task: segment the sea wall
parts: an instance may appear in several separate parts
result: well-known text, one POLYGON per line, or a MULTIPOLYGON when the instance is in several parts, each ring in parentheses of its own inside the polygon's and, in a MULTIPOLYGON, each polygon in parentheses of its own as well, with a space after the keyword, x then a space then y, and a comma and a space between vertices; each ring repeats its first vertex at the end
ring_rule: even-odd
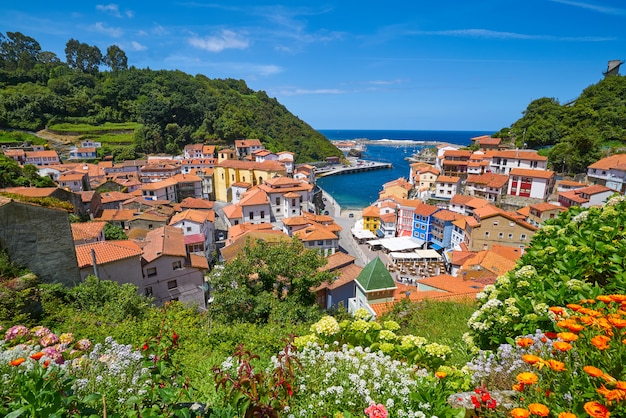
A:
POLYGON ((44 283, 62 283, 67 286, 71 286, 80 282, 80 277, 68 213, 62 210, 42 207, 37 205, 12 201, 0 205, 0 246, 6 249, 12 261, 18 265, 26 267, 38 276, 44 283))

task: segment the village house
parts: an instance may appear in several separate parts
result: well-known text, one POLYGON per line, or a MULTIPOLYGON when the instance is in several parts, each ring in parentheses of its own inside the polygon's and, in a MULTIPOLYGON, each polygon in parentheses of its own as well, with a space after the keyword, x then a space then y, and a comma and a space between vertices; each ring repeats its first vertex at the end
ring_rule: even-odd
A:
POLYGON ((188 209, 173 215, 168 225, 179 228, 183 231, 185 244, 188 254, 195 253, 201 253, 208 261, 212 261, 212 253, 215 249, 215 229, 214 225, 215 217, 215 213, 211 210, 202 210, 188 209))
POLYGON ((530 205, 517 211, 519 213, 523 216, 525 221, 534 226, 541 227, 547 220, 556 218, 562 212, 566 211, 566 207, 543 202, 536 204, 530 205))
POLYGON ((300 180, 282 176, 267 179, 263 184, 257 186, 267 194, 269 201, 271 205, 272 221, 279 220, 285 217, 299 216, 304 212, 315 209, 313 202, 313 185, 304 180, 300 180))
POLYGON ((442 168, 442 163, 444 159, 444 154, 448 151, 455 151, 460 149, 461 147, 460 145, 448 144, 439 144, 436 149, 436 153, 435 168, 441 172, 442 168))
POLYGON ((184 240, 184 235, 182 229, 169 226, 165 226, 149 232, 142 243, 142 266, 143 278, 140 290, 147 296, 153 297, 156 305, 162 305, 168 301, 179 301, 190 304, 196 305, 202 309, 206 308, 204 274, 208 269, 208 264, 206 258, 193 254, 187 255, 184 240))
POLYGON ((571 180, 557 180, 556 183, 556 188, 557 192, 561 192, 568 191, 576 189, 579 189, 587 186, 587 184, 571 180))
POLYGON ((95 221, 91 222, 74 222, 70 224, 72 232, 72 236, 74 241, 74 245, 96 242, 105 240, 104 229, 106 222, 100 221, 95 221))
POLYGON ((471 175, 472 174, 479 175, 484 174, 491 171, 490 167, 491 159, 488 155, 481 151, 476 151, 471 154, 467 169, 467 173, 471 175))
POLYGON ((474 215, 465 218, 466 223, 465 228, 465 243, 470 251, 480 251, 489 249, 495 244, 520 248, 522 250, 527 247, 538 228, 521 219, 517 216, 491 205, 488 205, 474 210, 474 215))
POLYGON ((99 192, 92 190, 88 191, 84 191, 78 192, 81 198, 82 207, 80 211, 90 217, 99 216, 102 209, 102 205, 101 196, 99 192))
POLYGON ((134 196, 128 193, 121 192, 115 191, 109 192, 100 192, 101 200, 101 205, 102 209, 118 209, 121 207, 121 203, 130 199, 134 197, 134 196))
POLYGON ((238 159, 243 159, 251 155, 256 151, 263 150, 264 148, 260 140, 258 139, 246 139, 242 140, 235 140, 235 147, 236 155, 238 159))
POLYGON ((510 150, 494 151, 487 154, 491 159, 491 165, 490 163, 491 172, 498 174, 510 174, 513 169, 540 170, 546 170, 548 158, 544 156, 539 155, 537 151, 533 150, 517 150, 510 150))
POLYGON ((144 295, 143 285, 142 262, 141 264, 142 250, 135 242, 128 240, 119 240, 117 241, 100 241, 84 244, 76 245, 75 249, 80 275, 83 282, 89 274, 95 276, 102 280, 107 280, 114 281, 120 284, 132 284, 138 288, 138 293, 144 295))
POLYGON ((339 240, 337 234, 336 234, 321 224, 311 224, 293 232, 293 236, 303 242, 305 248, 317 251, 324 256, 328 256, 333 254, 339 249, 339 240))
POLYGON ((553 191, 556 179, 556 175, 553 171, 547 170, 542 170, 518 168, 514 168, 510 170, 510 178, 508 186, 507 195, 514 196, 538 199, 546 201, 553 191))
POLYGON ((26 151, 24 164, 29 164, 37 166, 42 166, 55 165, 60 164, 60 160, 58 155, 56 151, 52 150, 44 150, 40 151, 26 151))
POLYGON ((363 209, 362 213, 363 221, 363 229, 369 231, 373 234, 376 234, 376 232, 379 227, 380 223, 380 210, 376 205, 371 205, 363 209))
POLYGON ((600 185, 605 186, 622 194, 626 193, 626 154, 617 154, 601 159, 587 167, 587 178, 589 182, 595 185, 600 185))
POLYGON ((467 174, 469 161, 473 151, 467 150, 448 150, 443 153, 443 158, 441 161, 441 173, 448 176, 453 176, 465 178, 467 174))
POLYGON ((200 159, 205 159, 207 160, 215 158, 215 152, 216 148, 214 145, 198 144, 187 144, 183 150, 183 155, 185 160, 200 159))
POLYGON ((356 286, 355 297, 348 299, 348 312, 354 314, 358 309, 362 308, 366 310, 375 318, 376 312, 372 309, 372 305, 393 301, 396 285, 390 273, 378 256, 366 265, 357 277, 355 281, 356 286))
POLYGON ((469 196, 478 197, 486 200, 492 203, 498 203, 505 194, 506 196, 509 180, 509 176, 490 173, 484 173, 486 174, 474 175, 468 175, 466 182, 465 194, 469 196))
POLYGON ((215 166, 216 160, 215 158, 195 158, 191 159, 186 159, 182 160, 181 165, 181 174, 195 174, 199 170, 207 169, 211 169, 215 166))
POLYGON ((11 158, 15 161, 20 165, 24 165, 26 162, 26 154, 24 149, 3 149, 3 154, 7 157, 11 158))
POLYGON ((382 213, 380 216, 380 223, 378 228, 376 231, 376 235, 381 238, 391 238, 396 236, 397 220, 395 211, 388 213, 382 213))
POLYGON ((496 150, 500 149, 501 144, 503 139, 499 138, 494 138, 488 135, 484 135, 480 136, 471 138, 471 145, 473 146, 477 145, 479 149, 483 151, 496 150))
POLYGON ((463 217, 461 214, 445 209, 441 209, 432 215, 432 237, 430 245, 430 248, 437 250, 444 249, 448 249, 452 247, 452 231, 454 226, 452 222, 463 217))
POLYGON ((396 224, 397 229, 396 236, 401 237, 412 236, 413 232, 413 220, 415 208, 424 203, 418 200, 400 199, 396 199, 397 205, 396 209, 397 213, 396 224))
POLYGON ((577 206, 587 208, 604 204, 611 196, 617 192, 605 186, 599 185, 593 185, 582 188, 560 193, 558 195, 559 204, 565 208, 568 208, 572 206, 577 206))
POLYGON ((383 184, 383 190, 379 192, 379 199, 382 199, 386 197, 396 197, 402 199, 407 199, 409 196, 409 194, 413 187, 413 185, 404 178, 400 178, 383 184))
POLYGON ((415 208, 414 212, 413 237, 428 242, 432 241, 432 216, 441 208, 427 204, 423 204, 415 208))
POLYGON ((293 177, 294 173, 294 153, 289 151, 282 151, 277 153, 278 157, 278 161, 284 165, 286 172, 287 177, 293 177))
POLYGON ((153 160, 149 160, 149 162, 141 167, 140 166, 139 175, 140 181, 143 183, 159 182, 174 176, 175 175, 181 173, 181 167, 180 162, 169 160, 163 161, 153 160))
POLYGON ((244 194, 241 200, 236 205, 240 205, 242 212, 242 223, 250 223, 254 224, 263 223, 272 223, 271 207, 267 193, 263 190, 259 188, 252 188, 244 194))
POLYGON ((83 160, 89 160, 98 158, 97 157, 96 147, 74 147, 69 150, 69 159, 72 160, 78 159, 83 160))
POLYGON ((315 176, 315 167, 307 164, 303 164, 296 167, 293 175, 294 179, 303 179, 307 181, 311 184, 315 184, 316 181, 315 176))
POLYGON ((461 177, 439 175, 441 176, 437 177, 435 185, 435 193, 434 195, 435 199, 448 200, 453 199, 451 198, 460 193, 461 187, 461 177))
POLYGON ((342 252, 337 252, 327 257, 327 264, 321 269, 324 271, 332 272, 334 276, 334 280, 330 282, 324 282, 314 290, 317 304, 323 309, 347 309, 348 305, 350 299, 355 297, 356 279, 363 269, 354 263, 355 259, 354 257, 342 252))
POLYGON ((69 190, 73 192, 87 191, 90 190, 89 177, 87 173, 66 172, 60 175, 58 179, 58 187, 69 190))
POLYGON ((410 164, 409 183, 413 184, 415 190, 417 190, 420 198, 426 198, 435 188, 435 183, 440 173, 440 170, 427 163, 420 162, 410 164))
POLYGON ((267 180, 279 176, 286 176, 285 165, 278 161, 268 161, 262 162, 242 161, 230 159, 219 160, 214 169, 214 179, 215 197, 217 201, 232 202, 232 185, 239 182, 249 183, 253 186, 262 184, 267 180))

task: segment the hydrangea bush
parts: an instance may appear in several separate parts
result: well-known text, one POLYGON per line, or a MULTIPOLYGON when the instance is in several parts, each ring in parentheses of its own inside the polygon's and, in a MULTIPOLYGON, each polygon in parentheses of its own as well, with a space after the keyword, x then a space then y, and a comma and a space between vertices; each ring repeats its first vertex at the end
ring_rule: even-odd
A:
POLYGON ((498 278, 495 285, 487 286, 477 296, 479 308, 470 319, 468 324, 473 333, 477 345, 483 348, 494 348, 517 335, 532 333, 537 329, 550 331, 553 326, 553 314, 548 310, 548 306, 563 305, 569 301, 594 298, 601 293, 616 293, 626 288, 626 264, 624 260, 626 253, 626 202, 624 196, 614 196, 604 206, 585 209, 576 207, 570 208, 553 221, 549 221, 535 235, 525 253, 514 270, 498 278))

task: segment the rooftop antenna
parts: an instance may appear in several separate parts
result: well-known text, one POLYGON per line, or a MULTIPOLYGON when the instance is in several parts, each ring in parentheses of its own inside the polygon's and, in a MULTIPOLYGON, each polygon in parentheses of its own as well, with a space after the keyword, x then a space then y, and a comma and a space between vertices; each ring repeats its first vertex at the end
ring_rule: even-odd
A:
POLYGON ((608 60, 608 65, 607 70, 602 74, 606 77, 605 78, 609 76, 619 75, 619 67, 625 62, 622 60, 610 60, 609 62, 608 60))

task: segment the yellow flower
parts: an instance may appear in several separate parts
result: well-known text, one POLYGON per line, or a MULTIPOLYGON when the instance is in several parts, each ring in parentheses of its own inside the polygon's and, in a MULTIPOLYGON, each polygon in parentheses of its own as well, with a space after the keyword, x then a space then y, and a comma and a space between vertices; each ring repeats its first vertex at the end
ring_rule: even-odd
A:
POLYGON ((545 405, 540 403, 532 403, 528 405, 528 408, 531 414, 536 415, 542 417, 546 417, 548 416, 550 412, 549 408, 545 405))
POLYGON ((527 410, 522 408, 515 408, 509 412, 512 418, 526 418, 530 417, 530 411, 527 410))
POLYGON ((557 360, 551 359, 550 358, 547 363, 549 367, 553 370, 558 372, 566 370, 565 365, 563 362, 557 360))
POLYGON ((557 337, 566 342, 572 342, 577 340, 578 338, 578 336, 572 332, 561 332, 557 334, 557 337))

